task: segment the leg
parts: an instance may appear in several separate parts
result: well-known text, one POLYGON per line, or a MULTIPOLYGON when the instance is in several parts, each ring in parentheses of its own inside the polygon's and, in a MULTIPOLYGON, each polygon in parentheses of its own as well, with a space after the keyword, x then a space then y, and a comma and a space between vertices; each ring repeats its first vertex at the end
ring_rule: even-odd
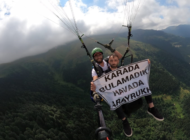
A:
POLYGON ((127 119, 123 110, 123 106, 122 106, 118 108, 114 111, 117 113, 119 119, 121 119, 123 123, 124 134, 128 137, 132 136, 132 130, 127 119))
POLYGON ((118 108, 114 111, 117 113, 118 117, 118 118, 123 120, 125 117, 126 119, 125 114, 123 110, 122 106, 118 108))
POLYGON ((145 96, 145 98, 147 102, 147 103, 149 106, 149 108, 153 108, 154 106, 153 102, 152 97, 150 94, 149 96, 145 96))
POLYGON ((164 119, 164 118, 158 111, 154 106, 152 99, 152 97, 150 94, 149 96, 145 96, 145 98, 147 102, 147 103, 149 106, 147 113, 150 115, 152 115, 155 119, 159 121, 163 121, 164 119))

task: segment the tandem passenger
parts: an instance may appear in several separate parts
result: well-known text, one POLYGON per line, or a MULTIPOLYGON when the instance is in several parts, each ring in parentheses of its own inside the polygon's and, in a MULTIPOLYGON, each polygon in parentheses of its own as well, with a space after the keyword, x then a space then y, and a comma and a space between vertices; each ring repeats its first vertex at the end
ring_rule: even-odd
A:
MULTIPOLYGON (((132 136, 132 132, 133 133, 128 121, 124 112, 127 108, 126 107, 127 104, 125 104, 121 106, 114 111, 117 113, 119 119, 121 119, 123 123, 124 134, 128 137, 132 136)), ((164 118, 158 111, 154 106, 152 99, 152 96, 150 95, 146 96, 145 95, 146 102, 147 100, 148 108, 147 112, 150 116, 151 114, 155 119, 159 121, 163 121, 164 119, 164 118)), ((109 65, 107 70, 104 72, 106 73, 117 69, 118 67, 119 61, 119 57, 117 55, 114 54, 110 55, 110 56, 108 60, 109 65)), ((92 81, 91 84, 91 89, 94 93, 95 94, 94 98, 95 102, 96 100, 100 98, 99 97, 95 91, 96 89, 96 87, 92 81)), ((149 62, 150 64, 150 61, 149 62)))

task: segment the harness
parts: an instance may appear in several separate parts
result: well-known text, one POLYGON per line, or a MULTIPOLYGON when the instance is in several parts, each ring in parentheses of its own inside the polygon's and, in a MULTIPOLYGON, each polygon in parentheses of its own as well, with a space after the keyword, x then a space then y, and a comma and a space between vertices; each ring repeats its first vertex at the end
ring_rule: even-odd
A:
MULTIPOLYGON (((107 72, 107 70, 105 71, 101 68, 103 67, 101 67, 96 63, 92 66, 92 70, 94 68, 98 76, 98 77, 102 76, 102 74, 107 72)), ((90 90, 91 100, 95 103, 94 99, 93 98, 93 92, 91 91, 90 90)), ((107 62, 107 64, 109 70, 108 61, 109 58, 108 57, 103 60, 107 62)), ((103 100, 100 96, 100 100, 103 101, 103 100)))
MULTIPOLYGON (((94 68, 96 72, 98 71, 97 75, 98 75, 99 78, 105 71, 101 68, 103 67, 99 66, 96 62, 96 65, 92 66, 92 70, 94 68)), ((103 60, 107 62, 107 67, 109 68, 108 64, 108 60, 109 58, 108 57, 103 60)))

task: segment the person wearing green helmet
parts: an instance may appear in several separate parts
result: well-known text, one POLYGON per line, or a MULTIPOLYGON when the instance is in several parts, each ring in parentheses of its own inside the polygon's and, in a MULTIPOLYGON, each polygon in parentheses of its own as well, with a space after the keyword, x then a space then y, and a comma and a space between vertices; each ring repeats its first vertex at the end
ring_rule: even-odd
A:
POLYGON ((103 55, 103 52, 101 48, 96 47, 96 48, 93 49, 91 53, 91 54, 94 58, 94 54, 98 52, 101 52, 103 55))
MULTIPOLYGON (((96 48, 93 49, 91 53, 92 56, 96 64, 96 65, 93 66, 96 67, 92 69, 92 75, 93 81, 97 79, 104 73, 105 73, 106 69, 107 71, 109 67, 108 62, 109 57, 108 57, 104 59, 103 58, 103 52, 101 48, 96 47, 96 48), (96 74, 96 72, 95 69, 98 70, 96 74)), ((122 54, 115 50, 116 49, 111 48, 111 44, 114 41, 110 41, 112 42, 109 45, 107 44, 103 46, 108 49, 113 53, 120 59, 122 58, 122 54)), ((90 95, 91 95, 91 99, 93 102, 97 102, 97 100, 101 99, 98 94, 94 91, 91 90, 90 95)), ((99 123, 99 127, 101 127, 100 125, 99 123)))
MULTIPOLYGON (((107 58, 103 59, 103 52, 101 48, 96 47, 96 48, 93 49, 91 53, 92 56, 94 60, 98 65, 99 69, 101 70, 101 74, 105 71, 107 70, 109 65, 108 66, 108 61, 109 55, 107 58)), ((122 54, 117 51, 110 46, 107 45, 106 48, 108 49, 113 53, 118 56, 119 60, 120 59, 122 58, 122 54)), ((93 80, 95 80, 99 77, 98 76, 95 70, 93 68, 92 70, 92 76, 93 80)))

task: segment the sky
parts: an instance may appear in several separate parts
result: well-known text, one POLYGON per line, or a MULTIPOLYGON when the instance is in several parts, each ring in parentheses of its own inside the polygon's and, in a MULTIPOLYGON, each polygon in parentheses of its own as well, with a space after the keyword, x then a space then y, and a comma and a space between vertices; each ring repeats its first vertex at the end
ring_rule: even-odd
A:
POLYGON ((86 36, 110 33, 114 33, 127 32, 127 28, 122 27, 122 25, 132 25, 133 29, 149 29, 160 30, 172 26, 176 26, 182 24, 190 24, 190 3, 186 0, 69 0, 71 1, 65 0, 0 0, 0 64, 10 62, 24 57, 42 53, 60 45, 65 44, 77 38, 76 29, 80 35, 85 34, 86 36))

